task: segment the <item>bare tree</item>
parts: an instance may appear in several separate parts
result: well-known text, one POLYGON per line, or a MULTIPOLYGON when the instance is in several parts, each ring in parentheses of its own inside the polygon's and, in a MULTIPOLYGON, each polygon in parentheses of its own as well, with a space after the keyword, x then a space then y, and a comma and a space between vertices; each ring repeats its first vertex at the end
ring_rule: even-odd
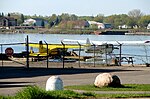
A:
POLYGON ((129 15, 130 19, 129 23, 131 27, 137 26, 138 25, 139 26, 138 22, 144 14, 138 9, 133 9, 135 10, 132 10, 128 12, 128 17, 129 15))
POLYGON ((139 19, 140 17, 144 15, 141 11, 140 9, 136 9, 132 10, 128 12, 128 16, 131 17, 139 19))

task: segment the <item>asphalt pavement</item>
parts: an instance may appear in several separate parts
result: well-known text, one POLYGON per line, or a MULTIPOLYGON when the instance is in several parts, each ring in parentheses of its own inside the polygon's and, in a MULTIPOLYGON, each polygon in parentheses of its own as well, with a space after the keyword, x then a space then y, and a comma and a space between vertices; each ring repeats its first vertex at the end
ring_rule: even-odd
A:
POLYGON ((150 67, 140 66, 133 66, 135 67, 129 66, 98 66, 94 67, 89 65, 84 65, 79 67, 74 65, 70 67, 64 68, 58 66, 52 67, 52 64, 50 68, 42 67, 35 67, 37 66, 35 62, 34 67, 31 67, 28 69, 22 66, 8 66, 0 67, 0 95, 13 95, 23 88, 29 85, 36 85, 44 89, 45 89, 47 79, 51 76, 56 75, 60 77, 63 81, 64 86, 77 85, 93 84, 95 79, 98 74, 103 73, 112 73, 118 76, 119 76, 120 79, 122 84, 150 84, 150 67))

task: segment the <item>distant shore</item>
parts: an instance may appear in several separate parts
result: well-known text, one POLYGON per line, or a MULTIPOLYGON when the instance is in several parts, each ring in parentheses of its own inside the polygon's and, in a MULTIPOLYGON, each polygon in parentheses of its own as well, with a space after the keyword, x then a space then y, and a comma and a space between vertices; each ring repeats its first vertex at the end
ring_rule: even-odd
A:
POLYGON ((146 32, 146 30, 142 31, 137 30, 123 29, 115 29, 99 30, 83 29, 52 29, 41 28, 37 29, 18 29, 14 30, 6 29, 0 30, 0 34, 5 34, 20 33, 32 33, 47 34, 81 34, 79 35, 84 34, 89 35, 87 34, 94 35, 150 35, 150 31, 147 30, 146 32))

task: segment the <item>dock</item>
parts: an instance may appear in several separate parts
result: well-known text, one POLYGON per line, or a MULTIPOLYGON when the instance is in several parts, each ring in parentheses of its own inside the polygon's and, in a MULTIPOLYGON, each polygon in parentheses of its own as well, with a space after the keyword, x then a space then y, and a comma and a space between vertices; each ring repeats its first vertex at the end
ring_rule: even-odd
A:
POLYGON ((150 32, 136 32, 134 33, 125 33, 125 35, 150 35, 150 32))
POLYGON ((129 32, 128 31, 122 30, 106 30, 104 31, 95 31, 94 34, 97 35, 126 35, 124 34, 129 32))

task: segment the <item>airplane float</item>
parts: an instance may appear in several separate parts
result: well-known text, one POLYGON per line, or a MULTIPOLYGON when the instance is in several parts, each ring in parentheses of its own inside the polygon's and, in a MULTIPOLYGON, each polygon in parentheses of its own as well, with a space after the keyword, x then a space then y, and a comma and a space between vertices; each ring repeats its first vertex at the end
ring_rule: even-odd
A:
POLYGON ((30 52, 29 56, 42 56, 40 57, 45 56, 47 56, 47 46, 48 48, 48 55, 53 56, 53 55, 57 55, 62 54, 60 53, 64 50, 67 51, 67 49, 72 48, 79 48, 79 46, 74 44, 67 44, 64 46, 61 44, 48 44, 48 47, 47 45, 42 43, 42 41, 40 41, 39 44, 29 44, 30 47, 37 48, 39 49, 39 52, 33 53, 31 50, 31 54, 30 52))
POLYGON ((138 41, 95 41, 89 40, 89 38, 86 39, 88 40, 76 40, 68 39, 64 39, 63 42, 73 42, 71 43, 76 42, 77 42, 81 44, 85 44, 96 45, 111 44, 116 45, 122 44, 123 45, 142 45, 149 44, 150 42, 150 40, 138 41))
POLYGON ((88 52, 92 52, 93 54, 93 50, 94 50, 99 53, 99 52, 104 53, 110 53, 116 48, 113 46, 117 45, 116 46, 122 45, 131 46, 132 45, 137 46, 142 45, 146 45, 150 44, 150 41, 149 40, 141 41, 90 41, 88 37, 87 40, 78 40, 64 39, 63 42, 68 42, 72 43, 77 42, 81 44, 81 45, 85 45, 86 51, 88 52))

